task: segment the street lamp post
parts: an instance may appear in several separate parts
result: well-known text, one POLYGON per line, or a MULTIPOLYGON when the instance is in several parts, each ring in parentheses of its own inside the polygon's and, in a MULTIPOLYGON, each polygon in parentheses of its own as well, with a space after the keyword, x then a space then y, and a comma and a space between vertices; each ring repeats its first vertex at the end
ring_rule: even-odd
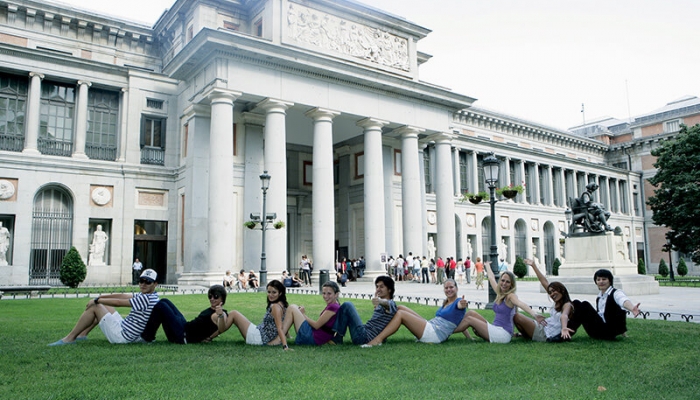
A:
POLYGON ((266 194, 269 187, 271 176, 265 171, 260 175, 262 194, 263 192, 261 221, 262 235, 261 266, 259 271, 260 275, 260 288, 266 288, 267 284, 266 255, 265 245, 266 243, 266 227, 268 223, 268 216, 266 212, 266 194))
MULTIPOLYGON (((491 221, 490 222, 490 231, 491 241, 490 252, 491 268, 495 277, 497 282, 499 278, 498 269, 498 247, 496 241, 495 205, 497 201, 495 197, 495 191, 498 182, 499 168, 499 162, 492 152, 483 161, 485 180, 490 192, 489 197, 491 221)), ((493 308, 493 305, 496 298, 496 292, 489 284, 489 301, 486 307, 489 308, 493 308)))

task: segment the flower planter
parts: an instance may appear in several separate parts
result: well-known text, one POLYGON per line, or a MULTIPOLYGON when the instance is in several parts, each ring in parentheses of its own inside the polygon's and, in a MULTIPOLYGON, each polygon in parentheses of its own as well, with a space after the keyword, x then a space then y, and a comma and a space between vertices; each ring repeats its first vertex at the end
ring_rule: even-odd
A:
POLYGON ((480 196, 472 196, 468 198, 469 201, 474 204, 478 204, 482 201, 482 197, 480 196))
POLYGON ((518 191, 516 190, 503 190, 502 193, 503 196, 508 199, 512 199, 516 197, 518 195, 518 191))

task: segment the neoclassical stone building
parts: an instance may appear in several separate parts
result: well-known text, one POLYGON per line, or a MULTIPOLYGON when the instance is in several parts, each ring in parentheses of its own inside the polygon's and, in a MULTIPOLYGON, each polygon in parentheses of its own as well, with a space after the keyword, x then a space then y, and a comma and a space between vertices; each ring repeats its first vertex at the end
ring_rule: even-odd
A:
POLYGON ((496 208, 498 246, 512 265, 516 255, 539 258, 549 269, 560 253, 568 198, 580 195, 587 182, 599 182, 598 199, 613 213, 609 223, 623 230, 629 258, 646 257, 649 219, 639 212, 644 197, 640 169, 619 164, 626 153, 613 143, 551 128, 473 106, 475 99, 419 80, 419 67, 431 57, 417 50, 417 44, 430 30, 352 0, 179 0, 151 27, 61 6, 50 1, 0 0, 0 220, 11 234, 6 266, 0 267, 0 284, 57 283, 58 265, 69 248, 75 245, 87 263, 96 235, 107 238, 104 254, 92 257, 87 283, 130 283, 133 258, 158 271, 162 282, 205 285, 220 282, 225 270, 260 269, 261 231, 243 225, 262 209, 261 175, 265 170, 271 177, 265 208, 286 226, 266 231, 267 267, 271 277, 297 265, 302 254, 308 254, 316 269, 331 269, 336 257, 366 257, 368 274, 383 272, 380 255, 427 254, 427 241, 432 236, 439 256, 476 257, 488 253, 490 225, 489 205, 461 202, 462 192, 484 189, 482 159, 492 151, 501 161, 500 186, 525 183, 526 191, 513 200, 499 201, 496 208))

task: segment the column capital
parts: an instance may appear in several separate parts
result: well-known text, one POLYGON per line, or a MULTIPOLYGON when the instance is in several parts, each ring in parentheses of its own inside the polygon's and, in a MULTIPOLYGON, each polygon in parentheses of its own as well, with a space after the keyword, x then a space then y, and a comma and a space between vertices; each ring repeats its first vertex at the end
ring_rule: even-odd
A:
POLYGON ((243 93, 223 88, 214 87, 202 94, 202 98, 207 99, 213 103, 224 102, 230 102, 231 104, 243 94, 243 93))
POLYGON ((393 130, 392 133, 393 133, 404 138, 408 138, 413 137, 417 138, 418 134, 419 134, 425 131, 425 130, 417 127, 406 125, 400 127, 393 130))
POLYGON ((30 72, 29 75, 31 78, 36 77, 38 77, 40 79, 44 79, 45 77, 45 75, 38 72, 30 72))
POLYGON ((89 88, 90 86, 91 88, 92 83, 88 81, 82 80, 78 80, 77 82, 78 86, 85 85, 89 88))
POLYGON ((209 118, 211 115, 211 108, 204 105, 194 103, 196 104, 190 104, 183 112, 181 117, 186 121, 188 121, 195 117, 204 117, 209 118))
POLYGON ((356 122, 356 125, 365 129, 366 130, 370 130, 375 129, 380 130, 384 126, 388 125, 390 123, 387 121, 371 117, 367 117, 356 122))
POLYGON ((306 116, 318 121, 326 120, 327 121, 332 121, 332 119, 341 114, 341 112, 319 107, 310 110, 305 113, 306 116))
POLYGON ((272 98, 267 98, 256 104, 256 107, 262 108, 264 110, 268 113, 272 112, 276 112, 283 113, 289 108, 295 104, 293 102, 289 102, 272 98))
POLYGON ((438 132, 429 136, 425 139, 428 140, 433 141, 437 144, 446 144, 451 146, 452 142, 456 137, 457 136, 451 133, 442 132, 438 132))

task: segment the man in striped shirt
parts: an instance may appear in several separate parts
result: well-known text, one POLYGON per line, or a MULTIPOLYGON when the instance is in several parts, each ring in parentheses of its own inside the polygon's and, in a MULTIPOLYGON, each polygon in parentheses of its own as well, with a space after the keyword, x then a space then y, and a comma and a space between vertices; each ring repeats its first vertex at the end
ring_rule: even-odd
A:
POLYGON ((67 336, 49 345, 54 346, 73 344, 81 340, 86 340, 90 331, 99 324, 100 328, 111 344, 144 342, 140 335, 144 330, 154 306, 160 299, 155 291, 157 284, 157 273, 151 269, 147 269, 140 275, 139 286, 140 293, 133 294, 129 293, 113 294, 97 297, 89 301, 86 308, 73 329, 67 336), (114 307, 130 307, 131 311, 124 320, 114 307))
POLYGON ((360 317, 353 303, 349 302, 344 302, 338 311, 336 321, 332 330, 336 332, 336 338, 333 340, 342 342, 342 338, 345 334, 347 329, 349 328, 353 344, 363 345, 367 343, 376 337, 389 323, 397 311, 397 306, 393 299, 395 288, 395 283, 391 277, 387 276, 378 276, 375 281, 375 297, 371 300, 374 307, 374 312, 371 318, 363 325, 360 317))

